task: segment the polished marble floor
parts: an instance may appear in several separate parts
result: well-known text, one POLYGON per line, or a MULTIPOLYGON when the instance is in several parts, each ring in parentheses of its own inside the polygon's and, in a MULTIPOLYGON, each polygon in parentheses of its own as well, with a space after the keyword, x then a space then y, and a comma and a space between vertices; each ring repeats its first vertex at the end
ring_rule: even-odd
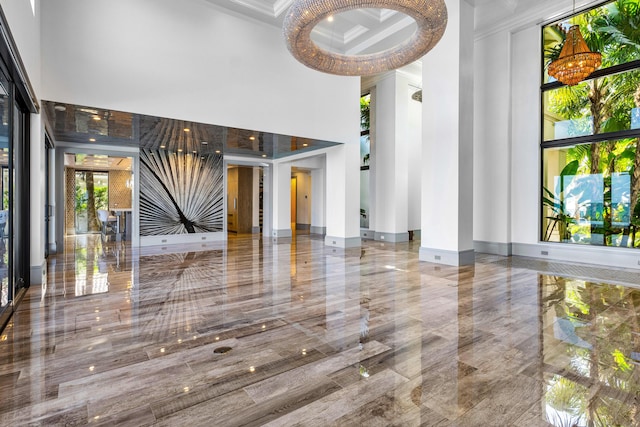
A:
POLYGON ((474 267, 455 268, 417 261, 418 242, 393 245, 366 241, 360 250, 343 250, 326 247, 319 236, 300 235, 292 241, 264 241, 248 236, 190 247, 145 249, 137 253, 114 243, 103 247, 97 235, 67 239, 65 253, 49 259, 46 286, 32 287, 0 340, 0 426, 22 425, 303 426, 635 426, 640 425, 640 273, 587 266, 479 254, 474 267))

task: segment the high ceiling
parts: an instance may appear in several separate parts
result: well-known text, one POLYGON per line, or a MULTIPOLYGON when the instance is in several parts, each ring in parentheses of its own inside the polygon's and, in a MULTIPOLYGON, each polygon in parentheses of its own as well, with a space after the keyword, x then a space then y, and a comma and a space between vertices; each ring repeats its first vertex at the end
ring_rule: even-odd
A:
MULTIPOLYGON (((415 21, 406 15, 392 10, 380 9, 357 9, 334 16, 332 22, 325 21, 319 24, 313 32, 312 37, 319 46, 332 51, 349 54, 361 54, 379 51, 396 45, 410 36, 416 28, 415 21)), ((281 29, 285 15, 293 0, 205 0, 219 8, 241 17, 259 21, 281 29)), ((557 0, 467 0, 467 2, 476 8, 476 29, 488 27, 500 21, 512 18, 520 12, 545 3, 563 3, 557 0)))
MULTIPOLYGON (((361 54, 381 51, 396 45, 401 41, 406 39, 414 32, 416 25, 413 19, 396 11, 384 9, 357 9, 333 16, 332 22, 325 21, 317 25, 312 34, 312 39, 321 47, 331 51, 349 54, 361 54)), ((281 28, 286 12, 294 0, 206 0, 218 7, 239 16, 256 20, 281 28)))
MULTIPOLYGON (((64 141, 138 146, 143 148, 204 153, 223 153, 271 158, 277 158, 300 152, 335 145, 330 142, 304 139, 291 136, 271 134, 252 130, 231 128, 121 112, 103 110, 96 108, 45 102, 45 109, 56 139, 64 141)), ((394 46, 410 37, 416 26, 413 19, 396 11, 384 9, 357 9, 334 16, 332 22, 325 20, 315 28, 312 37, 319 46, 332 51, 353 55, 377 52, 394 46)), ((571 10, 573 0, 464 0, 475 8, 475 34, 489 34, 496 29, 521 25, 525 22, 540 22, 571 10)), ((286 12, 294 0, 202 0, 222 12, 281 29, 286 12)), ((409 66, 407 72, 420 76, 420 60, 409 66)), ((580 8, 601 0, 577 0, 576 7, 580 8)))
MULTIPOLYGON (((416 27, 413 19, 403 14, 394 11, 381 9, 360 9, 334 16, 333 22, 326 21, 319 24, 311 35, 319 46, 333 51, 350 54, 361 54, 379 51, 395 45, 409 37, 416 27)), ((528 22, 538 22, 552 18, 556 13, 568 13, 572 8, 573 0, 466 0, 467 3, 475 7, 475 28, 476 34, 489 32, 496 28, 511 25, 517 26, 524 20, 528 22)), ((205 0, 217 8, 240 17, 257 21, 281 28, 286 12, 294 0, 205 0)), ((575 0, 576 9, 584 8, 602 0, 575 0)))

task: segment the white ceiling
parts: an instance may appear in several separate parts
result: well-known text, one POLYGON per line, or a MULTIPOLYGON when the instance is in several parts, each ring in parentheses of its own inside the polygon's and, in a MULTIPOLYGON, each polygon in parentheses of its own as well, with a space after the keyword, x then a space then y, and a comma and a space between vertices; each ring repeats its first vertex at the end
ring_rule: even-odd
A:
MULTIPOLYGON (((333 51, 350 54, 360 54, 378 51, 394 46, 411 35, 416 27, 413 19, 396 11, 381 9, 356 9, 335 16, 333 22, 324 21, 318 25, 311 35, 319 46, 333 51)), ((465 0, 475 8, 475 31, 483 31, 496 25, 501 25, 510 20, 515 20, 522 14, 545 5, 570 5, 572 0, 465 0)), ((220 8, 239 16, 259 21, 281 29, 284 17, 293 0, 204 0, 220 8)), ((578 4, 589 2, 585 0, 577 0, 578 4)))
MULTIPOLYGON (((332 51, 354 55, 380 51, 395 46, 412 35, 416 25, 413 19, 396 11, 381 9, 358 9, 334 16, 333 22, 324 21, 315 28, 312 37, 319 46, 332 51)), ((475 8, 475 23, 474 28, 476 37, 483 37, 497 31, 507 29, 514 30, 521 26, 544 21, 560 14, 571 12, 573 0, 464 0, 475 8)), ((222 10, 240 17, 258 21, 281 29, 286 12, 294 0, 204 0, 222 10)), ((601 0, 576 0, 576 9, 596 3, 601 0)))
MULTIPOLYGON (((331 23, 326 20, 316 26, 311 36, 318 46, 332 51, 349 54, 362 54, 380 51, 395 46, 401 41, 406 39, 415 31, 416 25, 413 19, 396 11, 385 9, 357 9, 336 15, 331 23)), ((294 0, 205 0, 236 15, 260 21, 282 29, 284 15, 294 0)))

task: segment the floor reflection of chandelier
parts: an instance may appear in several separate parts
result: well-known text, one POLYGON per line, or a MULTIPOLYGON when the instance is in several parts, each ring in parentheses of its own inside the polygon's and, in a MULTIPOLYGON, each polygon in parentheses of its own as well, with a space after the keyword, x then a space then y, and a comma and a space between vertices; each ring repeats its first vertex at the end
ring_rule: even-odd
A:
POLYGON ((444 33, 447 23, 447 11, 444 0, 295 0, 285 17, 283 29, 288 49, 296 59, 310 68, 331 74, 355 76, 376 74, 401 67, 421 58, 436 45, 444 33), (344 55, 319 48, 311 39, 311 32, 320 21, 331 16, 350 10, 364 8, 393 9, 414 18, 417 24, 417 29, 411 38, 392 48, 381 52, 359 55, 344 55))

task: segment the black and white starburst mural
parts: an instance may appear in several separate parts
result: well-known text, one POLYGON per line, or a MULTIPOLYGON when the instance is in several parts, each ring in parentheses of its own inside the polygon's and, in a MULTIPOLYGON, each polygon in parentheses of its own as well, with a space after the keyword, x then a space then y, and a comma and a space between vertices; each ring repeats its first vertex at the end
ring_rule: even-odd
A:
POLYGON ((211 232, 223 232, 223 161, 221 155, 202 155, 140 149, 140 235, 145 236, 211 232))

